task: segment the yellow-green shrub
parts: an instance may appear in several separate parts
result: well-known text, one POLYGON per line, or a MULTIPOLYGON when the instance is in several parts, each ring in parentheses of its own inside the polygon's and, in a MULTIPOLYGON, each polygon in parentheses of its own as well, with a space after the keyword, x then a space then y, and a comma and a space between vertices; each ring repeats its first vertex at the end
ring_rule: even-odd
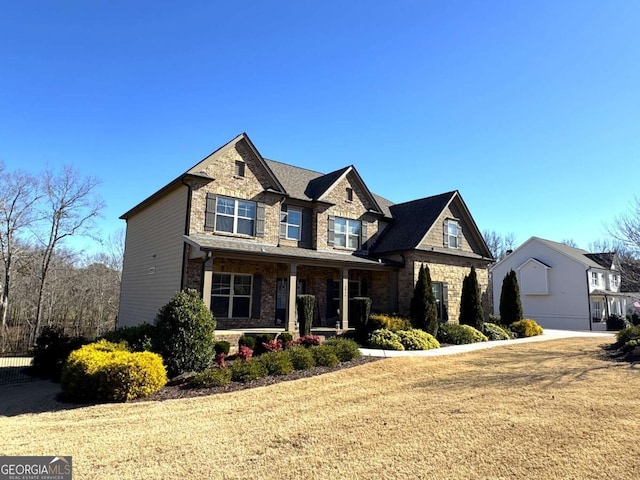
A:
POLYGON ((151 352, 128 352, 124 343, 116 344, 101 340, 71 352, 64 366, 61 381, 62 392, 65 398, 71 401, 81 402, 102 401, 124 401, 146 396, 156 392, 166 383, 167 377, 165 368, 159 355, 151 352))
POLYGON ((440 344, 437 339, 428 333, 418 329, 412 329, 410 330, 402 330, 395 332, 400 342, 403 346, 405 350, 426 350, 434 348, 440 348, 440 344))
POLYGON ((519 321, 513 322, 508 328, 515 333, 518 338, 532 337, 533 336, 542 335, 543 331, 542 327, 535 322, 535 320, 529 319, 524 319, 519 321))
POLYGON ((374 314, 369 316, 368 329, 370 332, 381 329, 390 330, 390 331, 409 330, 413 328, 409 319, 397 316, 384 314, 374 314))

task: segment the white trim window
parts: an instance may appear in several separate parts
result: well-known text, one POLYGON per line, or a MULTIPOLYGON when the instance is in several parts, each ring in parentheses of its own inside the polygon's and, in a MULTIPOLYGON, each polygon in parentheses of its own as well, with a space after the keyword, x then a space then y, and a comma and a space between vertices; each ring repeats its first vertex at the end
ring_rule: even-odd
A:
POLYGON ((214 273, 212 281, 211 310, 214 316, 218 318, 250 318, 252 287, 252 275, 248 275, 227 273, 214 273))
POLYGON ((281 211, 281 227, 284 234, 284 238, 291 240, 301 240, 302 220, 302 210, 298 208, 288 207, 286 210, 281 211))
POLYGON ((602 316, 603 306, 601 301, 593 301, 592 304, 592 320, 595 322, 601 322, 603 318, 602 316))
POLYGON ((219 196, 216 203, 216 215, 215 230, 219 232, 225 232, 253 236, 254 234, 256 211, 256 205, 254 202, 219 196))
POLYGON ((447 219, 444 223, 444 227, 443 231, 444 235, 444 246, 448 248, 460 249, 462 246, 462 230, 460 224, 457 220, 451 219, 447 219))
POLYGON ((361 222, 357 220, 336 217, 334 226, 335 230, 334 243, 335 246, 347 248, 356 250, 360 248, 361 230, 361 222))
POLYGON ((614 274, 611 274, 610 277, 611 290, 617 290, 619 286, 619 279, 618 275, 614 274))
POLYGON ((591 286, 596 287, 599 285, 599 277, 597 272, 592 271, 591 274, 591 286))

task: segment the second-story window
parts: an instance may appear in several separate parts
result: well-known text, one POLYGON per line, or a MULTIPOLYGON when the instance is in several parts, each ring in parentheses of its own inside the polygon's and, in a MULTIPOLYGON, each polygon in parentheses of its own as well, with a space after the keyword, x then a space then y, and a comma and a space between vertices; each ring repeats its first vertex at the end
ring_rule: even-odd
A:
POLYGON ((281 212, 281 237, 292 240, 301 240, 302 216, 302 211, 301 209, 283 205, 281 212))
POLYGON ((216 205, 216 223, 215 230, 221 232, 225 232, 248 235, 254 235, 256 205, 254 202, 224 197, 218 197, 216 205))
POLYGON ((335 222, 334 245, 337 246, 356 250, 360 248, 361 227, 361 223, 359 220, 355 220, 336 217, 335 222))
POLYGON ((235 176, 240 177, 244 177, 245 175, 245 162, 241 161, 236 161, 235 164, 235 176))
POLYGON ((617 275, 613 274, 610 277, 610 279, 611 289, 614 290, 618 288, 619 286, 619 278, 617 275))
POLYGON ((599 284, 598 273, 596 272, 591 272, 591 285, 594 286, 598 286, 599 284))
POLYGON ((351 188, 346 188, 346 194, 345 199, 350 202, 353 201, 353 189, 351 188))
POLYGON ((462 246, 462 232, 461 227, 458 221, 451 219, 447 219, 444 223, 443 229, 444 243, 445 248, 451 248, 460 249, 462 246))

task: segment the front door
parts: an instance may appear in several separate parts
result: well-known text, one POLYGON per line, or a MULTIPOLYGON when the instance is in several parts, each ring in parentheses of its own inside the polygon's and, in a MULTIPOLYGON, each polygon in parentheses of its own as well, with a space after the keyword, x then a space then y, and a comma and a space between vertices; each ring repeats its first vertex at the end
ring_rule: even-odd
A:
MULTIPOLYGON (((277 278, 276 283, 276 298, 275 321, 275 326, 285 326, 287 315, 288 293, 288 278, 277 278)), ((304 294, 306 291, 306 280, 298 280, 297 285, 297 290, 296 294, 304 294)))

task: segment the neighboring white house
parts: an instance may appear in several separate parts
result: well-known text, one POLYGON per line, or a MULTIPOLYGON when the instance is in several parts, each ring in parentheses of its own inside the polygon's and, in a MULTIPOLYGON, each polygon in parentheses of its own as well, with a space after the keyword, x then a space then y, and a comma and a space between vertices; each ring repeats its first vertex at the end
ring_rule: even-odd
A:
POLYGON ((532 237, 501 261, 490 267, 493 283, 494 313, 499 313, 500 294, 504 277, 510 270, 516 271, 520 291, 524 317, 536 320, 542 327, 573 330, 606 330, 606 318, 610 315, 623 315, 627 312, 625 296, 620 293, 620 270, 617 257, 614 253, 590 253, 584 250, 536 237, 532 237))

